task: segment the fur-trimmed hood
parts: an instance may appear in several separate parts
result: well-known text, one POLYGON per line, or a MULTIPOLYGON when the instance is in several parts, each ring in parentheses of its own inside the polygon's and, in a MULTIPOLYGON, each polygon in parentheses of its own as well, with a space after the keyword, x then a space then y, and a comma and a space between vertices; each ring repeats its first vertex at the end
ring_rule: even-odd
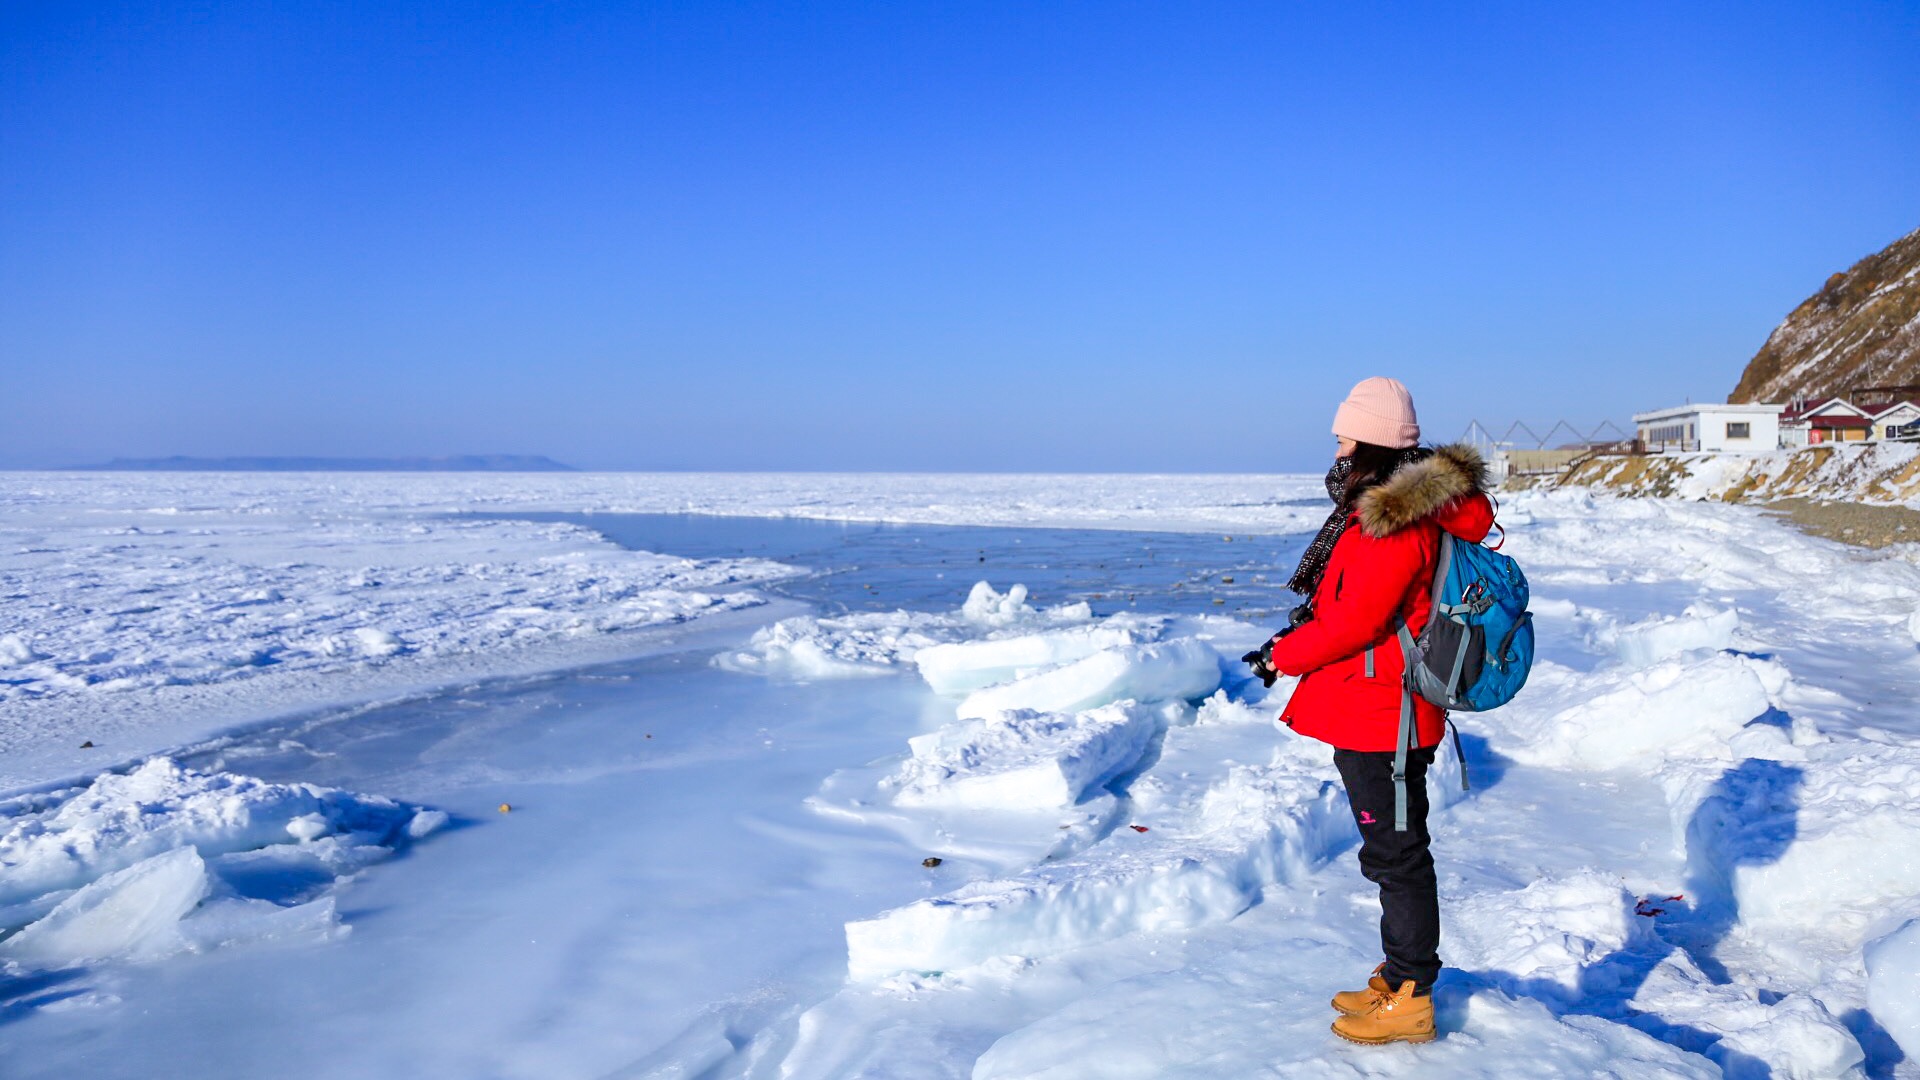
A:
POLYGON ((1361 529, 1373 538, 1384 538, 1433 515, 1467 494, 1486 491, 1486 464, 1480 453, 1469 444, 1461 443, 1439 447, 1428 457, 1401 467, 1386 480, 1360 494, 1355 510, 1361 529))

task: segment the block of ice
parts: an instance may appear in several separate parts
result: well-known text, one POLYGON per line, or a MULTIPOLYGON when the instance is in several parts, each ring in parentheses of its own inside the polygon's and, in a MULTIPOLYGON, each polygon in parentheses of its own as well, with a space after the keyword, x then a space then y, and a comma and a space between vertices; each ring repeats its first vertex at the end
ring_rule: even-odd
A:
POLYGON ((420 810, 407 822, 406 833, 410 839, 421 839, 444 827, 451 819, 445 811, 437 810, 420 810))
POLYGON ((322 814, 312 813, 293 818, 286 824, 286 832, 297 840, 304 842, 310 842, 325 835, 329 828, 329 823, 322 814))
POLYGON ((375 658, 391 656, 404 650, 404 643, 392 632, 380 628, 364 627, 353 630, 352 635, 359 652, 368 657, 375 658))
POLYGON ((962 617, 978 626, 992 628, 1008 627, 1042 616, 1060 620, 1085 620, 1091 618, 1091 608, 1083 602, 1039 612, 1027 603, 1028 589, 1024 584, 1015 583, 1004 595, 996 591, 984 580, 975 583, 960 611, 962 617))
POLYGON ((1502 741, 1503 751, 1528 764, 1594 769, 1618 769, 1654 762, 1683 743, 1705 747, 1725 740, 1771 707, 1768 687, 1758 662, 1724 653, 1687 661, 1668 661, 1609 680, 1587 679, 1587 696, 1547 717, 1524 725, 1507 721, 1511 738, 1502 741))
POLYGON ((1148 702, 1202 699, 1219 686, 1222 674, 1218 653, 1194 638, 1179 638, 1168 641, 1110 648, 1065 665, 972 693, 958 707, 960 717, 979 717, 1011 709, 1073 712, 1124 699, 1148 702))
POLYGON ((8 958, 42 964, 60 964, 119 957, 140 958, 167 954, 188 947, 177 924, 208 895, 211 884, 204 861, 194 848, 185 845, 106 875, 75 892, 44 917, 31 924, 0 945, 0 949, 8 958))
MULTIPOLYGON (((1731 866, 1732 885, 1742 921, 1750 927, 1811 928, 1847 935, 1862 932, 1870 915, 1886 910, 1886 905, 1920 895, 1920 859, 1890 854, 1920 852, 1920 818, 1911 805, 1885 805, 1854 813, 1802 812, 1796 837, 1773 859, 1735 848, 1714 853, 1716 860, 1731 866)), ((1747 830, 1725 830, 1718 838, 1750 835, 1747 830)))
POLYGON ((1142 831, 1119 827, 1104 841, 1072 857, 1042 864, 1016 876, 971 883, 949 893, 846 924, 850 976, 856 980, 880 979, 898 972, 969 968, 1001 955, 1045 956, 1138 932, 1187 928, 1229 919, 1246 909, 1263 886, 1303 877, 1335 850, 1353 840, 1354 828, 1344 794, 1317 750, 1302 747, 1302 753, 1281 753, 1266 767, 1210 762, 1225 772, 1196 792, 1182 779, 1173 791, 1165 779, 1135 802, 1156 824, 1142 831))
POLYGON ((1859 948, 1887 915, 1920 894, 1920 860, 1889 855, 1920 850, 1920 821, 1913 793, 1920 790, 1920 755, 1911 746, 1829 742, 1805 749, 1794 746, 1779 729, 1758 724, 1741 735, 1770 734, 1775 742, 1770 757, 1749 757, 1730 764, 1723 760, 1673 761, 1666 765, 1668 797, 1690 866, 1716 901, 1736 911, 1742 928, 1765 939, 1774 950, 1796 950, 1816 937, 1848 951, 1859 948))
POLYGON ((1683 653, 1698 650, 1722 650, 1728 648, 1739 625, 1738 612, 1731 608, 1722 610, 1696 604, 1679 617, 1656 619, 1620 628, 1614 634, 1614 650, 1628 667, 1645 668, 1683 653))
POLYGON ((45 658, 32 649, 20 634, 0 636, 0 667, 23 665, 45 658))
POLYGON ((1017 678, 1022 674, 1078 660, 1107 649, 1135 644, 1157 636, 1158 622, 1111 619, 1100 624, 1059 629, 1031 634, 935 645, 922 649, 913 657, 923 679, 938 694, 966 693, 1017 678))
POLYGON ((1865 951, 1865 962, 1868 975, 1868 1004, 1873 1017, 1894 1039, 1909 1058, 1920 1058, 1920 998, 1914 991, 1920 984, 1920 919, 1914 919, 1870 944, 1865 951))
POLYGON ((76 887, 164 852, 191 845, 209 857, 334 833, 356 837, 372 845, 388 845, 400 837, 418 809, 392 800, 305 784, 278 784, 231 773, 206 773, 184 768, 169 758, 155 758, 128 773, 104 773, 86 787, 0 800, 0 905, 16 904, 56 890, 76 887))
POLYGON ((1162 726, 1159 711, 1128 701, 1073 714, 1012 710, 957 722, 941 730, 909 739, 911 755, 888 784, 898 805, 993 808, 1035 808, 1067 806, 1079 801, 1088 790, 1135 764, 1162 726))
POLYGON ((183 940, 194 949, 223 948, 265 941, 324 940, 340 936, 351 930, 339 920, 335 897, 328 895, 302 904, 283 906, 265 900, 228 897, 208 900, 178 925, 183 940))
POLYGON ((1618 877, 1598 871, 1585 871, 1569 875, 1542 879, 1519 890, 1475 893, 1449 904, 1449 960, 1466 969, 1486 973, 1502 985, 1536 994, 1553 987, 1564 1000, 1578 998, 1582 973, 1649 932, 1648 920, 1634 916, 1635 900, 1618 877))

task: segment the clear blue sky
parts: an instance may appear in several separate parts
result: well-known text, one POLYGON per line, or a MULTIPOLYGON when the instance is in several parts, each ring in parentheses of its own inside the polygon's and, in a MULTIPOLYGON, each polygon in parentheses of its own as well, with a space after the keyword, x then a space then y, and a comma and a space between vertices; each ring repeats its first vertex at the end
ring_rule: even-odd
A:
POLYGON ((770 4, 14 3, 0 19, 0 465, 38 466, 126 455, 543 453, 587 467, 1216 470, 1319 469, 1332 407, 1357 377, 1393 373, 1412 385, 1430 436, 1454 437, 1469 419, 1623 421, 1633 410, 1725 395, 1774 324, 1829 275, 1920 225, 1920 3, 1541 4, 770 4))

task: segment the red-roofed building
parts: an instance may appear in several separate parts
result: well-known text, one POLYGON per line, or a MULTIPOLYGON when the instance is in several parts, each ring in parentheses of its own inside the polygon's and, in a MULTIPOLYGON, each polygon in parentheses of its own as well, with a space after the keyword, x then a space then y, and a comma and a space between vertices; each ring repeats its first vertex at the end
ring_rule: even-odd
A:
POLYGON ((1792 402, 1780 416, 1780 446, 1795 447, 1829 443, 1867 441, 1874 432, 1874 419, 1868 412, 1838 397, 1820 399, 1804 399, 1792 402))

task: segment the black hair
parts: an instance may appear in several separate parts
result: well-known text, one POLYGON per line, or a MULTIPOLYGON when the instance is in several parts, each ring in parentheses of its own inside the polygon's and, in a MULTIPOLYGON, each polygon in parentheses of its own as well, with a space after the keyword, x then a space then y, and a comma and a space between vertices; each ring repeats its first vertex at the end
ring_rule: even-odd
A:
POLYGON ((1351 462, 1351 470, 1347 481, 1345 503, 1350 506, 1362 492, 1384 481, 1409 460, 1425 456, 1431 452, 1417 448, 1391 448, 1356 440, 1355 449, 1347 456, 1351 462))

